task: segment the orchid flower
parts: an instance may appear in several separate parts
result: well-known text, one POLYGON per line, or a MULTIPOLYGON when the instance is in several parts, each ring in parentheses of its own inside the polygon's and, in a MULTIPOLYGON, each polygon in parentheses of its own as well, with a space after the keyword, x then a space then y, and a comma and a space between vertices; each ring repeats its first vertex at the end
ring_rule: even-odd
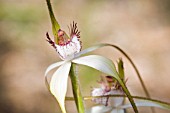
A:
MULTIPOLYGON (((118 81, 111 76, 101 76, 101 80, 97 83, 99 83, 101 87, 97 88, 93 88, 92 93, 91 91, 92 99, 90 99, 98 105, 96 105, 87 110, 87 113, 126 113, 126 109, 130 108, 133 106, 130 104, 125 104, 125 96, 121 86, 118 81), (99 98, 94 98, 97 97, 99 98)), ((157 100, 135 96, 132 97, 139 100, 135 100, 135 103, 137 107, 155 107, 170 110, 170 104, 168 103, 157 100)), ((117 61, 118 72, 121 79, 126 83, 127 82, 127 78, 125 81, 124 71, 124 68, 122 59, 119 59, 118 63, 117 61)), ((154 111, 151 112, 154 113, 154 111)), ((152 108, 151 110, 153 110, 152 108)))
POLYGON ((78 111, 79 112, 83 113, 85 112, 83 102, 83 100, 80 89, 79 90, 78 80, 75 75, 74 71, 74 64, 79 64, 88 66, 100 71, 106 74, 114 77, 120 83, 123 90, 128 97, 133 107, 135 112, 139 112, 138 111, 133 99, 124 83, 119 76, 116 70, 114 63, 109 59, 98 55, 80 56, 95 50, 99 48, 104 46, 108 46, 108 44, 103 44, 91 47, 80 52, 81 48, 81 42, 79 41, 80 37, 80 33, 77 28, 77 24, 73 22, 73 23, 70 27, 70 35, 67 35, 60 27, 54 16, 50 2, 50 0, 46 0, 51 20, 53 33, 54 35, 54 42, 49 36, 47 32, 46 36, 47 34, 47 41, 55 48, 59 55, 59 56, 63 61, 58 62, 53 64, 48 67, 45 73, 46 82, 48 85, 47 76, 48 72, 55 68, 59 67, 58 68, 54 73, 52 76, 49 87, 50 92, 52 93, 57 100, 63 113, 66 113, 65 104, 65 98, 67 90, 67 86, 68 76, 70 73, 71 82, 72 80, 73 92, 78 111))
POLYGON ((118 80, 122 83, 124 88, 125 88, 125 91, 127 91, 127 89, 122 81, 118 75, 118 74, 116 71, 114 63, 109 59, 102 56, 97 55, 93 55, 85 56, 82 57, 80 56, 88 52, 89 52, 98 48, 103 45, 98 46, 94 46, 90 48, 86 49, 81 52, 81 42, 79 41, 80 35, 78 30, 77 29, 76 23, 73 22, 73 26, 72 24, 71 29, 70 39, 65 33, 65 32, 59 29, 58 32, 58 43, 53 42, 47 33, 47 36, 48 42, 55 48, 58 53, 60 57, 63 61, 58 62, 53 64, 48 67, 45 73, 45 75, 47 75, 49 71, 50 71, 55 68, 59 67, 54 73, 52 76, 50 84, 50 90, 57 100, 61 108, 63 113, 65 113, 66 112, 64 103, 67 89, 67 84, 68 76, 71 70, 73 63, 78 64, 85 65, 93 68, 107 74, 112 76, 118 80))
MULTIPOLYGON (((101 98, 92 98, 92 101, 98 104, 100 104, 99 106, 95 106, 91 108, 89 112, 92 113, 104 113, 108 112, 113 113, 124 113, 126 112, 122 109, 117 109, 124 104, 125 97, 110 97, 108 96, 110 95, 124 95, 124 93, 121 86, 117 80, 112 76, 101 76, 101 80, 97 83, 99 83, 101 87, 99 88, 93 88, 92 92, 91 93, 92 97, 100 96, 101 98), (103 97, 101 96, 103 96, 107 96, 109 97, 103 97)), ((124 68, 122 59, 119 59, 118 64, 118 71, 119 75, 122 80, 122 81, 126 82, 124 76, 124 68)))
MULTIPOLYGON (((123 97, 127 97, 129 99, 130 103, 130 104, 119 106, 120 105, 122 104, 122 99, 118 99, 119 103, 116 103, 115 107, 120 106, 120 110, 116 108, 111 111, 113 113, 118 111, 123 113, 124 109, 131 107, 133 107, 135 113, 138 113, 138 111, 135 103, 133 99, 133 98, 140 99, 146 101, 143 103, 137 103, 137 105, 142 106, 145 104, 148 104, 148 106, 154 106, 162 108, 170 109, 170 104, 156 100, 132 96, 131 95, 125 84, 124 78, 124 74, 123 70, 121 66, 121 62, 118 63, 118 71, 117 71, 113 62, 109 59, 105 57, 97 55, 95 55, 81 56, 86 54, 102 47, 109 46, 113 47, 117 49, 125 55, 125 56, 130 62, 134 68, 137 73, 138 77, 145 92, 148 97, 149 97, 149 93, 148 93, 144 84, 136 67, 132 61, 125 52, 118 47, 114 45, 110 44, 101 44, 87 48, 87 49, 81 51, 82 47, 80 39, 80 31, 78 30, 77 23, 73 22, 74 23, 70 25, 69 30, 70 31, 69 35, 63 30, 60 27, 53 13, 52 8, 50 1, 51 0, 46 0, 49 12, 52 25, 52 29, 54 37, 54 41, 51 39, 48 33, 46 34, 47 38, 47 40, 57 52, 62 61, 57 62, 50 65, 46 70, 45 75, 45 79, 50 92, 56 98, 63 113, 66 113, 65 104, 65 99, 67 90, 67 86, 68 76, 70 75, 75 103, 76 103, 77 109, 79 113, 84 113, 85 111, 83 99, 80 88, 76 72, 75 73, 75 68, 76 64, 84 65, 95 69, 109 76, 105 76, 111 78, 113 79, 117 81, 117 85, 114 87, 119 89, 114 90, 106 85, 104 85, 102 90, 98 89, 93 91, 95 97, 96 91, 98 96, 98 91, 104 93, 104 95, 107 94, 114 94, 112 93, 120 94, 124 94, 123 97), (55 68, 56 68, 56 70, 52 75, 50 83, 48 82, 47 77, 48 73, 55 68)), ((94 100, 100 103, 101 102, 95 99, 94 100)), ((113 99, 113 103, 115 101, 114 97, 113 99)), ((107 101, 107 99, 105 99, 105 104, 107 101)))

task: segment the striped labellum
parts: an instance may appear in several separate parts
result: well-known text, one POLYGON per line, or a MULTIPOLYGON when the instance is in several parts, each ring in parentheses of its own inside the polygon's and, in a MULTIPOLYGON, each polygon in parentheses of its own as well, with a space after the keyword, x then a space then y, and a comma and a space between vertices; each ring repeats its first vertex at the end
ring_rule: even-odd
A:
POLYGON ((70 30, 70 34, 69 36, 65 33, 66 32, 60 29, 58 31, 57 38, 56 40, 58 41, 54 42, 52 41, 49 36, 47 32, 47 41, 55 48, 59 55, 62 60, 71 59, 69 58, 74 58, 74 56, 75 54, 80 52, 82 47, 81 45, 81 41, 79 40, 80 38, 80 31, 78 31, 77 27, 77 23, 74 23, 74 21, 72 25, 71 23, 69 30, 70 30))

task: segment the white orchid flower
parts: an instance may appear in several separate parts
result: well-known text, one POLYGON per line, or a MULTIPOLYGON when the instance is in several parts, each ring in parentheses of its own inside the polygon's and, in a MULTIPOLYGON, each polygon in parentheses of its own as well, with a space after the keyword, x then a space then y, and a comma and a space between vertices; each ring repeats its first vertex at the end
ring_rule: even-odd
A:
POLYGON ((65 33, 65 32, 59 29, 58 34, 58 44, 54 43, 47 34, 48 41, 56 50, 59 53, 60 57, 63 61, 58 62, 53 64, 48 67, 45 73, 46 78, 48 73, 48 72, 55 68, 59 67, 54 73, 52 76, 50 84, 50 90, 57 100, 61 108, 63 113, 65 113, 66 112, 64 103, 67 89, 67 83, 68 77, 72 63, 84 65, 88 66, 107 74, 112 76, 118 80, 126 91, 128 91, 127 90, 117 73, 115 66, 111 60, 102 56, 97 55, 81 56, 87 53, 95 50, 101 47, 109 45, 107 44, 102 44, 80 51, 81 49, 81 42, 79 41, 80 35, 78 29, 77 31, 77 26, 73 21, 73 25, 71 26, 71 30, 70 39, 65 33))
MULTIPOLYGON (((77 24, 73 22, 73 23, 70 27, 70 32, 69 36, 62 30, 61 30, 59 25, 54 16, 51 5, 50 0, 46 0, 51 20, 53 33, 55 39, 56 40, 52 41, 47 32, 47 41, 55 48, 59 55, 59 56, 63 61, 58 62, 53 64, 48 67, 45 73, 46 84, 47 83, 48 85, 47 76, 48 72, 55 68, 59 67, 58 68, 54 73, 52 76, 49 87, 50 92, 54 95, 58 102, 60 106, 63 113, 66 113, 65 104, 65 98, 67 90, 67 84, 68 76, 74 63, 88 66, 100 71, 106 74, 114 77, 120 84, 125 93, 128 97, 134 109, 134 111, 138 112, 132 97, 131 96, 123 81, 122 81, 117 72, 115 66, 111 60, 102 56, 97 55, 81 56, 83 55, 90 52, 95 50, 101 47, 108 46, 112 46, 109 44, 102 44, 95 46, 89 48, 81 51, 81 42, 79 41, 80 37, 80 33, 77 28, 77 24)), ((77 100, 83 100, 81 99, 78 96, 77 100)), ((84 112, 84 110, 83 111, 79 111, 80 113, 84 112)), ((76 106, 78 107, 82 104, 78 105, 76 106)), ((80 92, 75 92, 78 93, 80 92)))
MULTIPOLYGON (((98 83, 102 86, 99 88, 93 88, 93 89, 91 93, 92 97, 100 96, 101 98, 92 98, 92 101, 98 104, 100 104, 99 106, 95 106, 90 109, 90 113, 105 113, 109 112, 114 113, 124 113, 124 110, 120 109, 119 108, 118 110, 119 106, 123 105, 123 102, 125 98, 123 97, 109 97, 109 95, 124 95, 124 93, 121 87, 117 81, 111 76, 101 76, 101 80, 98 83), (101 97, 103 96, 105 96, 105 97, 101 97)), ((123 73, 123 69, 124 68, 120 69, 123 73)), ((118 64, 120 64, 119 62, 118 64)), ((119 72, 120 74, 120 71, 119 72)), ((124 78, 123 79, 124 81, 124 78)))
MULTIPOLYGON (((61 108, 63 113, 65 113, 66 112, 64 103, 67 89, 67 81, 70 70, 72 63, 84 65, 91 67, 115 78, 119 81, 126 95, 128 95, 129 99, 136 111, 137 111, 137 108, 135 106, 133 99, 132 99, 128 90, 119 76, 116 70, 115 66, 111 60, 102 56, 96 55, 92 55, 80 57, 81 56, 85 54, 95 50, 101 47, 108 46, 110 45, 108 44, 102 44, 95 46, 89 48, 82 51, 81 50, 81 42, 79 41, 80 37, 80 33, 77 28, 77 24, 73 22, 73 23, 70 27, 70 34, 69 36, 62 30, 58 26, 57 33, 55 30, 55 42, 51 40, 47 32, 47 41, 55 48, 58 53, 60 57, 63 61, 58 62, 53 64, 48 67, 45 73, 46 81, 48 84, 47 80, 47 76, 48 72, 55 68, 59 67, 56 71, 52 76, 50 84, 50 90, 57 100, 61 108)), ((57 27, 52 27, 55 28, 57 27)))

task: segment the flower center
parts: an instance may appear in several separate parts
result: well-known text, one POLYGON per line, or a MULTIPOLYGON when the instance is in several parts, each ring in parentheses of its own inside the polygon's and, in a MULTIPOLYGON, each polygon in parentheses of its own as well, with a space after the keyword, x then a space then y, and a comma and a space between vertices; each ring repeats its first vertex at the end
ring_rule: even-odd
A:
POLYGON ((59 30, 58 33, 58 45, 63 46, 69 43, 70 41, 70 39, 69 38, 63 30, 59 30))
POLYGON ((81 42, 79 41, 80 35, 80 33, 77 28, 77 24, 73 22, 73 23, 70 27, 70 36, 67 35, 63 30, 59 29, 58 32, 58 44, 56 44, 56 49, 59 54, 61 59, 65 60, 66 59, 74 58, 74 55, 79 52, 80 52, 81 48, 81 42))
POLYGON ((64 42, 66 41, 62 42, 65 44, 60 45, 56 45, 57 48, 56 48, 60 56, 63 60, 68 58, 70 56, 74 57, 74 54, 78 53, 79 51, 80 53, 81 46, 80 42, 76 36, 72 36, 74 37, 69 41, 64 42))
POLYGON ((57 37, 54 38, 58 38, 54 40, 57 40, 56 43, 53 41, 51 39, 48 34, 48 33, 46 34, 47 38, 47 40, 56 50, 59 54, 60 58, 63 60, 70 59, 74 58, 74 55, 79 52, 81 51, 81 41, 79 41, 80 35, 80 31, 78 31, 77 27, 77 23, 72 22, 74 23, 70 26, 69 31, 70 29, 70 35, 68 36, 64 31, 60 29, 58 30, 57 37))

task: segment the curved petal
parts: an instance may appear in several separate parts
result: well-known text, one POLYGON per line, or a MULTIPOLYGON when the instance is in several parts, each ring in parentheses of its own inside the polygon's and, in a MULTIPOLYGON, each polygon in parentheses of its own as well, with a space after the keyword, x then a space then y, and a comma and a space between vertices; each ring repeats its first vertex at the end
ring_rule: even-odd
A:
POLYGON ((67 85, 68 75, 70 70, 71 64, 71 62, 67 62, 57 69, 57 70, 53 75, 51 79, 50 86, 50 90, 53 95, 54 95, 58 102, 60 106, 63 113, 66 113, 65 106, 65 102, 64 104, 65 98, 65 97, 67 89, 67 85))
POLYGON ((45 76, 47 76, 47 73, 53 69, 63 64, 65 61, 59 61, 61 62, 54 63, 49 66, 46 70, 45 72, 45 76))
POLYGON ((115 77, 116 78, 118 78, 119 77, 116 71, 115 65, 113 64, 111 60, 102 56, 96 55, 88 55, 90 56, 86 56, 82 57, 72 60, 72 62, 79 64, 85 65, 93 68, 109 75, 111 75, 115 77))

